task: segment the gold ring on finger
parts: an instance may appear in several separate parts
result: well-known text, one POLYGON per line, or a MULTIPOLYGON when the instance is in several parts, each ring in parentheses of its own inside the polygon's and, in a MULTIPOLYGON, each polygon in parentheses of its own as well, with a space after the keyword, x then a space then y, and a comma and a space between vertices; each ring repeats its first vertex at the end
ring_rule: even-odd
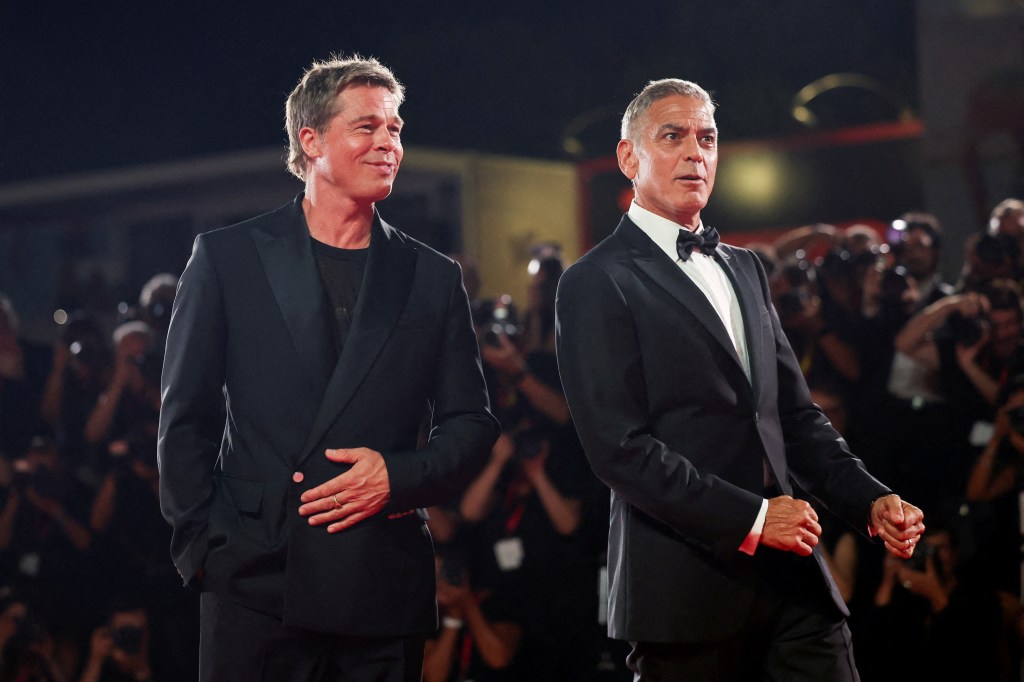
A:
POLYGON ((342 505, 338 500, 336 494, 335 494, 331 496, 333 500, 335 505, 335 509, 339 509, 342 505))

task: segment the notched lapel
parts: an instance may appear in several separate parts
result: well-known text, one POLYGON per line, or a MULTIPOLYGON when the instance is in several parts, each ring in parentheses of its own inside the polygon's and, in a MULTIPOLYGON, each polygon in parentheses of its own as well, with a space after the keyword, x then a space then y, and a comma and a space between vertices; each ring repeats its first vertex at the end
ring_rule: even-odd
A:
POLYGON ((373 225, 365 273, 350 329, 341 355, 332 373, 314 422, 301 455, 303 460, 311 454, 312 449, 346 406, 376 360, 406 304, 414 278, 417 254, 414 248, 405 244, 395 230, 377 217, 373 225))
POLYGON ((291 207, 285 209, 281 219, 266 228, 255 229, 252 234, 267 278, 287 327, 304 376, 316 397, 321 396, 326 386, 332 352, 328 345, 330 338, 326 324, 323 300, 323 288, 313 254, 308 231, 301 213, 301 204, 298 199, 291 207))

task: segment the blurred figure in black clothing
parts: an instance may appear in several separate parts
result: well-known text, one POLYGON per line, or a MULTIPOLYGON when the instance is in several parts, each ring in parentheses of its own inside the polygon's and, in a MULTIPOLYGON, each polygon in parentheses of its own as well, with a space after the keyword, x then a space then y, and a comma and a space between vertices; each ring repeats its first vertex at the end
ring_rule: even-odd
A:
POLYGON ((153 332, 145 322, 135 321, 122 324, 114 331, 115 361, 112 377, 109 384, 99 397, 86 423, 84 435, 89 444, 100 444, 123 437, 132 432, 142 432, 155 437, 159 417, 161 360, 155 344, 153 332))
POLYGON ((941 256, 942 230, 938 219, 932 214, 920 212, 909 212, 892 222, 888 236, 888 243, 894 258, 893 268, 902 268, 908 287, 908 294, 914 301, 913 308, 915 312, 954 292, 952 286, 944 282, 938 269, 941 256))
POLYGON ((9 463, 0 458, 0 572, 18 592, 55 626, 51 633, 58 644, 68 640, 75 641, 86 631, 94 604, 95 578, 89 553, 92 537, 85 520, 90 493, 64 467, 55 443, 49 437, 37 436, 23 456, 9 463))
POLYGON ((151 657, 151 636, 147 611, 139 604, 130 605, 126 604, 115 608, 106 622, 94 630, 90 640, 89 654, 78 682, 156 682, 165 679, 154 673, 155 669, 151 657))
POLYGON ((2 586, 0 590, 0 680, 15 682, 72 682, 74 669, 77 665, 77 652, 73 642, 59 642, 51 633, 40 613, 28 602, 8 586, 2 586))
POLYGON ((933 516, 914 556, 909 561, 885 556, 882 580, 875 593, 873 608, 864 617, 875 622, 875 628, 867 627, 858 641, 858 661, 865 680, 887 681, 926 680, 1014 680, 1019 674, 1015 659, 1016 621, 1004 616, 1007 605, 1012 608, 1013 599, 1006 603, 984 576, 977 563, 965 564, 959 560, 959 542, 953 527, 933 516), (902 633, 898 647, 891 639, 869 635, 884 631, 902 633), (912 660, 903 655, 907 646, 922 654, 912 660))
POLYGON ((9 298, 0 292, 0 456, 15 457, 25 450, 34 434, 39 431, 41 419, 39 412, 40 401, 50 362, 50 350, 21 337, 18 316, 9 298))
POLYGON ((470 530, 478 551, 475 575, 488 582, 501 599, 513 598, 523 605, 523 636, 512 679, 547 680, 583 680, 594 671, 600 645, 605 639, 597 624, 599 562, 607 538, 600 504, 605 498, 583 455, 561 387, 554 347, 554 301, 556 285, 564 267, 558 247, 543 244, 536 249, 530 267, 529 299, 519 326, 510 300, 499 300, 496 309, 510 313, 498 318, 504 322, 486 327, 481 338, 481 358, 494 375, 496 396, 492 406, 503 427, 487 467, 465 492, 460 508, 463 519, 474 526, 470 530))
POLYGON ((176 294, 178 278, 170 273, 160 273, 149 279, 140 291, 138 317, 147 324, 152 332, 154 352, 162 359, 174 299, 176 294))
POLYGON ((89 416, 110 378, 111 353, 108 340, 95 318, 79 313, 72 315, 54 346, 53 364, 45 385, 40 408, 41 414, 59 442, 62 455, 70 466, 78 470, 79 476, 94 480, 96 463, 93 450, 85 441, 85 427, 89 416), (83 465, 90 471, 82 471, 83 465))
POLYGON ((471 576, 463 548, 450 547, 437 553, 437 599, 442 623, 436 636, 427 640, 424 661, 423 682, 461 682, 466 679, 475 682, 515 682, 519 679, 510 667, 518 651, 523 629, 521 608, 514 598, 518 591, 497 589, 471 576))
POLYGON ((995 280, 980 292, 967 292, 943 298, 916 314, 898 334, 895 343, 896 349, 936 375, 939 394, 949 407, 928 431, 903 428, 904 438, 914 438, 919 445, 923 439, 933 445, 932 451, 924 451, 910 443, 897 473, 897 482, 919 493, 926 504, 941 505, 949 513, 959 504, 966 486, 968 471, 976 449, 984 445, 988 438, 1001 386, 1024 366, 1024 349, 1022 345, 1022 301, 1019 287, 1011 279, 995 280))

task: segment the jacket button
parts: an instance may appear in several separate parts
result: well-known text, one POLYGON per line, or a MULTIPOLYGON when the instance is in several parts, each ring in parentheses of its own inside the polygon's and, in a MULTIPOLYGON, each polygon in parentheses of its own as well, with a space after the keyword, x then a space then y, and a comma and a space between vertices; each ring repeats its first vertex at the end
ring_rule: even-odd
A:
POLYGON ((297 483, 301 483, 304 479, 304 473, 297 471, 293 473, 292 478, 293 482, 297 483))

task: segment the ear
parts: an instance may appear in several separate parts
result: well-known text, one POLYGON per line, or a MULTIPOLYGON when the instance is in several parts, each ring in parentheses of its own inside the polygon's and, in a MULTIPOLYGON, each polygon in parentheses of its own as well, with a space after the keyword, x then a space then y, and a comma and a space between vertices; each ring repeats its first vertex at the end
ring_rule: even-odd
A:
POLYGON ((633 142, 627 139, 620 139, 616 149, 616 153, 619 167, 622 173, 630 180, 634 180, 636 176, 638 168, 638 160, 636 156, 633 142))
POLYGON ((304 127, 300 129, 298 136, 300 144, 307 158, 313 159, 318 157, 321 152, 321 142, 319 134, 312 128, 308 127, 304 127))

